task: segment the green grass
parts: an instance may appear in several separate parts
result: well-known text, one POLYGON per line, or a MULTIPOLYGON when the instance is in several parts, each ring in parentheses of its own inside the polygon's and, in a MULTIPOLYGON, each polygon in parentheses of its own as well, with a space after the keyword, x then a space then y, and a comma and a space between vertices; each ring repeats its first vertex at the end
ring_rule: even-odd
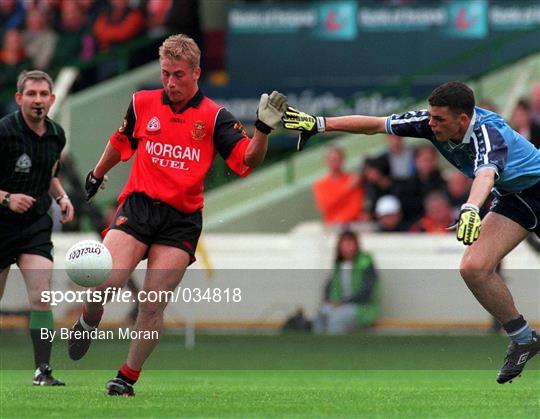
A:
POLYGON ((104 396, 104 385, 125 357, 127 342, 97 342, 85 359, 78 363, 67 360, 64 345, 55 345, 54 374, 68 383, 65 388, 38 388, 31 386, 31 352, 27 336, 1 333, 0 418, 49 417, 265 417, 343 418, 356 417, 382 418, 395 417, 422 418, 426 417, 485 418, 501 417, 540 418, 540 362, 536 359, 530 362, 524 375, 513 383, 502 386, 495 383, 495 377, 505 351, 506 340, 498 336, 392 336, 358 335, 335 337, 303 335, 263 336, 198 336, 196 348, 190 351, 183 348, 183 336, 166 335, 148 363, 136 388, 137 396, 133 398, 109 398, 104 396))

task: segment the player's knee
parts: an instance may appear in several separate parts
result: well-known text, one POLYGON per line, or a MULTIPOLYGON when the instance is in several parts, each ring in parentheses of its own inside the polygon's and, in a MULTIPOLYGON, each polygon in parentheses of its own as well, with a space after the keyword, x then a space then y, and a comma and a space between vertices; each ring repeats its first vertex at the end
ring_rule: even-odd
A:
POLYGON ((467 282, 472 282, 479 281, 488 276, 492 273, 494 268, 491 263, 485 259, 480 258, 476 258, 469 256, 465 256, 462 260, 460 266, 460 273, 463 279, 467 282))
POLYGON ((38 311, 46 311, 51 309, 50 305, 49 300, 45 298, 45 299, 41 298, 41 293, 37 294, 34 294, 30 296, 29 297, 29 301, 31 309, 31 310, 38 311))

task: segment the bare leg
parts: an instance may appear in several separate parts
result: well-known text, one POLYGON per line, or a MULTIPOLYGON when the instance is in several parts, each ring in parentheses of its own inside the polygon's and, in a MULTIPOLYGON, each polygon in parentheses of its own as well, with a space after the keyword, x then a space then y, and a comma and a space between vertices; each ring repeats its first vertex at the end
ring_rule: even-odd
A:
POLYGON ((26 285, 29 303, 32 311, 45 311, 50 310, 50 304, 47 302, 42 302, 42 292, 51 290, 50 289, 53 265, 52 261, 42 256, 31 254, 23 254, 18 257, 17 263, 22 273, 26 285))
MULTIPOLYGON (((144 291, 174 291, 179 284, 189 263, 190 257, 185 251, 174 247, 157 244, 151 246, 149 254, 149 263, 144 285, 144 291)), ((139 312, 134 329, 138 331, 157 331, 160 336, 163 326, 163 313, 168 302, 164 298, 163 301, 153 302, 139 302, 139 312)), ((131 369, 140 370, 144 362, 152 352, 158 343, 158 339, 132 339, 127 360, 127 364, 131 369)))
MULTIPOLYGON (((108 232, 103 242, 111 254, 113 262, 113 269, 111 275, 107 281, 94 289, 97 291, 103 291, 108 288, 123 288, 132 273, 146 252, 147 246, 130 235, 122 231, 113 229, 108 232)), ((87 312, 94 313, 100 309, 102 305, 98 302, 86 302, 87 312)))
POLYGON ((528 231, 513 221, 499 214, 490 212, 483 221, 479 238, 474 244, 467 248, 462 259, 460 269, 461 275, 476 298, 490 314, 503 324, 519 317, 519 313, 516 307, 512 296, 508 288, 502 279, 494 270, 500 261, 528 235, 528 231))
POLYGON ((58 380, 51 375, 52 371, 49 366, 52 348, 52 342, 48 339, 42 338, 41 333, 44 327, 49 330, 54 328, 50 303, 43 301, 43 291, 50 291, 53 265, 53 262, 47 258, 39 255, 31 254, 22 254, 17 258, 17 263, 23 276, 31 309, 30 324, 30 335, 32 342, 34 353, 34 360, 36 368, 33 384, 38 385, 62 386, 65 385, 62 381, 58 380))

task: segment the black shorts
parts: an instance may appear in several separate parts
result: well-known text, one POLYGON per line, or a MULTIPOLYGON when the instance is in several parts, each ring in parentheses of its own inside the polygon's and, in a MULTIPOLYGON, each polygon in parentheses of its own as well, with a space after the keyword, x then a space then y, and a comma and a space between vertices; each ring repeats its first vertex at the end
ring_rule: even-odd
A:
POLYGON ((42 256, 52 261, 53 259, 52 253, 53 245, 51 239, 51 235, 53 223, 51 217, 47 214, 45 214, 35 221, 20 223, 14 222, 6 223, 0 222, 0 271, 16 262, 17 257, 22 254, 33 254, 42 256))
POLYGON ((521 192, 501 195, 496 194, 490 210, 506 217, 514 221, 529 231, 534 232, 540 238, 540 182, 535 185, 521 192))
POLYGON ((142 193, 133 193, 127 197, 119 207, 109 229, 117 229, 129 234, 148 246, 155 244, 163 244, 182 249, 190 255, 191 263, 195 261, 195 252, 202 228, 202 215, 200 210, 193 213, 183 213, 168 205, 158 200, 153 199, 142 193))

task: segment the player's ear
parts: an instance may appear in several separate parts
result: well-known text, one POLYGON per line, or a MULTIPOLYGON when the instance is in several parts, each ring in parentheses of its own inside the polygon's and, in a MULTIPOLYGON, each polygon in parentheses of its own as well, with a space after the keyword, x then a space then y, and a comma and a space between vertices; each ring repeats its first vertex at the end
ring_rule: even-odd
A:
POLYGON ((201 73, 201 68, 200 66, 196 66, 198 67, 194 68, 193 73, 194 78, 197 82, 199 80, 201 73))
POLYGON ((461 113, 459 117, 460 123, 464 126, 469 126, 471 119, 467 114, 463 113, 461 113))
POLYGON ((22 93, 18 92, 16 92, 15 95, 15 100, 17 104, 18 105, 20 106, 22 102, 22 95, 23 97, 22 93))

